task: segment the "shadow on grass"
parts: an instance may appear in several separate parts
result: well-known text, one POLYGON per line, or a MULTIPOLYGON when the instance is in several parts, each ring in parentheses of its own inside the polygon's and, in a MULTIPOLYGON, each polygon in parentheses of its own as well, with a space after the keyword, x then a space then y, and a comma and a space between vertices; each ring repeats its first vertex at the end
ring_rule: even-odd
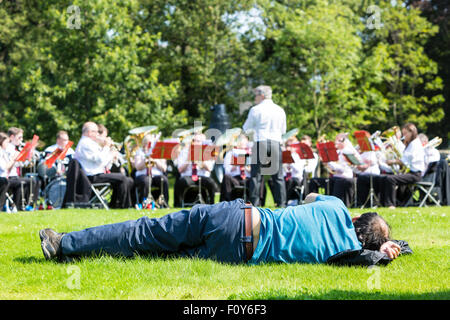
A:
POLYGON ((33 264, 37 263, 40 264, 47 261, 44 257, 38 257, 33 256, 29 257, 18 257, 13 259, 13 261, 18 262, 24 264, 33 264))
POLYGON ((345 290, 332 290, 316 294, 311 294, 307 292, 292 292, 285 290, 270 290, 266 292, 259 291, 255 292, 247 292, 239 294, 233 294, 228 297, 229 300, 309 300, 450 300, 450 290, 439 291, 435 292, 415 293, 376 292, 347 291, 345 290))

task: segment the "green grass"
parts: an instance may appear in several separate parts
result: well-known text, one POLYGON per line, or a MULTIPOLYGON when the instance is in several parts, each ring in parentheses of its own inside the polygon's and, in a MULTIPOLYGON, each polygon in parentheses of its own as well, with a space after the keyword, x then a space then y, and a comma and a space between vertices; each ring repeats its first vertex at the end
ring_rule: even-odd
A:
MULTIPOLYGON (((230 265, 204 260, 181 258, 148 258, 120 259, 107 256, 85 259, 71 264, 60 264, 44 260, 37 231, 48 226, 60 232, 79 230, 87 227, 139 218, 143 213, 152 217, 161 216, 173 210, 161 210, 140 212, 136 210, 96 210, 68 209, 56 211, 41 211, 10 214, 0 213, 0 299, 221 299, 446 299, 450 299, 449 262, 449 207, 438 208, 432 207, 423 209, 415 208, 399 208, 395 210, 379 209, 379 213, 385 217, 392 227, 394 238, 407 240, 414 251, 414 255, 402 256, 388 266, 372 269, 357 267, 339 267, 324 265, 292 264, 268 264, 256 266, 230 265)), ((359 214, 363 210, 351 210, 352 216, 359 214)))

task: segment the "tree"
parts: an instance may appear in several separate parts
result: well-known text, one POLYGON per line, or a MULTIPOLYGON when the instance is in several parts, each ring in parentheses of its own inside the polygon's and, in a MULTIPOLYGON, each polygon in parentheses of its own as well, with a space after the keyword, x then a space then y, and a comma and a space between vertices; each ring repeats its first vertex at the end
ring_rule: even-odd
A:
POLYGON ((191 120, 198 119, 204 122, 208 120, 209 108, 216 104, 222 103, 227 106, 227 110, 236 116, 239 100, 239 90, 246 85, 249 76, 248 67, 251 60, 237 33, 233 29, 233 25, 238 24, 236 13, 243 12, 249 9, 251 1, 207 0, 194 1, 184 0, 150 0, 144 2, 145 28, 161 35, 161 45, 156 48, 155 55, 161 63, 161 79, 164 84, 175 82, 179 83, 175 105, 177 111, 187 110, 191 120))
MULTIPOLYGON (((175 114, 170 102, 177 94, 177 82, 164 85, 159 82, 158 62, 151 59, 151 54, 157 44, 159 36, 148 32, 139 25, 140 1, 132 0, 114 2, 103 0, 88 1, 80 0, 62 4, 58 1, 17 1, 3 8, 2 14, 12 21, 24 22, 17 27, 17 36, 8 48, 8 59, 2 65, 4 71, 0 85, 3 89, 0 98, 1 105, 9 111, 6 115, 5 127, 13 124, 28 129, 35 129, 35 133, 48 143, 53 141, 56 130, 67 129, 76 139, 81 133, 81 125, 89 119, 106 125, 112 137, 118 141, 122 140, 129 129, 140 125, 156 124, 164 129, 164 133, 168 134, 179 125, 187 122, 186 113, 175 114), (73 27, 75 11, 68 10, 70 4, 79 7, 79 28, 73 27)), ((3 38, 9 39, 16 34, 14 29, 10 36, 6 35, 6 28, 2 28, 3 38)))
POLYGON ((382 24, 380 28, 365 31, 370 34, 366 45, 367 51, 373 50, 384 53, 383 80, 377 87, 388 102, 389 106, 382 118, 372 118, 373 122, 385 127, 413 122, 423 131, 427 130, 429 125, 440 121, 444 115, 442 104, 444 100, 441 93, 442 85, 442 79, 437 76, 437 64, 426 55, 424 48, 426 43, 430 37, 437 33, 438 27, 433 25, 420 16, 420 11, 411 7, 407 8, 400 3, 393 3, 389 1, 380 1, 381 15, 382 24))
POLYGON ((262 60, 264 64, 264 72, 262 76, 266 82, 274 87, 275 99, 287 110, 289 126, 301 128, 302 133, 319 136, 325 133, 332 134, 340 130, 357 128, 364 123, 364 111, 368 108, 356 79, 360 76, 362 40, 358 33, 362 28, 362 24, 348 7, 323 1, 318 1, 301 6, 292 7, 292 2, 281 3, 268 1, 263 3, 265 24, 269 26, 266 32, 263 47, 262 60))

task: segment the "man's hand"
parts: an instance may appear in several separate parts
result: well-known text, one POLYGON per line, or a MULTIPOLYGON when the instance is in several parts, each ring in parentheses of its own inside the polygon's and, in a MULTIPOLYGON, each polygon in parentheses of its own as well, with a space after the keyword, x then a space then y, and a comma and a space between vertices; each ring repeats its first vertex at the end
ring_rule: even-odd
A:
POLYGON ((386 254, 390 259, 394 259, 397 258, 400 253, 401 249, 400 246, 395 243, 391 241, 387 241, 382 245, 381 246, 379 251, 386 254))

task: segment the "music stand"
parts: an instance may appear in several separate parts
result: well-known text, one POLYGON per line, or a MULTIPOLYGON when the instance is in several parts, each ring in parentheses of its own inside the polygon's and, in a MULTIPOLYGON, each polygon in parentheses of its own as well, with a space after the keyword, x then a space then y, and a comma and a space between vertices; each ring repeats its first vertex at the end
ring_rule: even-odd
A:
MULTIPOLYGON (((191 144, 188 157, 188 161, 191 161, 194 165, 194 162, 201 162, 213 160, 216 160, 219 154, 220 146, 204 144, 202 145, 197 145, 191 144)), ((198 203, 203 204, 205 203, 201 191, 201 176, 196 176, 199 180, 193 178, 194 182, 198 181, 199 187, 199 191, 194 203, 198 203)), ((209 196, 214 196, 213 194, 209 196)))
MULTIPOLYGON (((310 146, 304 143, 300 142, 297 154, 298 153, 301 159, 308 161, 308 160, 315 159, 312 149, 310 146)), ((309 178, 307 174, 305 168, 303 171, 303 177, 304 193, 307 194, 309 193, 309 189, 307 179, 309 178)))
MULTIPOLYGON (((360 148, 361 152, 371 151, 375 151, 374 145, 371 142, 369 138, 370 137, 370 133, 366 131, 362 130, 358 131, 355 131, 354 134, 360 148)), ((375 191, 373 187, 373 175, 369 173, 369 182, 370 186, 369 190, 369 194, 366 200, 362 206, 361 207, 362 210, 366 205, 369 200, 370 202, 370 208, 374 208, 373 203, 374 205, 374 199, 378 205, 380 204, 379 200, 375 193, 375 191)))
MULTIPOLYGON (((244 167, 243 175, 241 172, 241 177, 244 182, 243 200, 246 202, 247 194, 246 196, 247 189, 246 185, 247 179, 245 171, 245 167, 247 160, 249 156, 248 150, 243 154, 237 155, 237 156, 233 154, 231 161, 231 165, 242 167, 244 167)), ((241 150, 243 149, 239 149, 235 148, 235 150, 241 150)))
MULTIPOLYGON (((34 135, 33 136, 32 141, 28 141, 18 155, 14 161, 19 162, 32 161, 32 165, 33 169, 31 174, 30 175, 30 195, 29 199, 31 199, 33 195, 33 180, 36 175, 35 159, 33 158, 33 154, 36 147, 38 143, 39 137, 40 136, 34 135)), ((22 204, 23 206, 24 202, 24 196, 23 183, 21 182, 22 204)), ((28 206, 27 204, 26 210, 28 210, 28 206)), ((34 207, 34 202, 33 204, 33 209, 34 207)))
MULTIPOLYGON (((330 162, 338 161, 339 157, 337 153, 337 150, 334 143, 330 141, 326 142, 318 143, 316 145, 318 150, 319 156, 322 162, 326 164, 330 162)), ((327 194, 329 194, 329 177, 327 180, 327 194)))
MULTIPOLYGON (((311 159, 314 159, 314 155, 312 150, 311 147, 304 143, 300 142, 296 143, 294 143, 289 145, 289 146, 293 151, 299 155, 300 159, 305 160, 306 162, 311 159)), ((303 167, 302 180, 303 187, 303 191, 301 191, 305 194, 308 194, 309 190, 308 185, 308 175, 306 172, 305 167, 303 167)), ((301 198, 300 201, 304 201, 301 198)))
MULTIPOLYGON (((172 158, 171 157, 173 150, 180 143, 171 141, 170 142, 158 141, 155 145, 152 151, 151 156, 152 159, 163 159, 167 160, 172 158)), ((161 177, 160 190, 160 194, 157 201, 157 204, 159 208, 169 208, 169 205, 168 205, 164 196, 163 189, 163 180, 161 177)), ((151 183, 149 187, 151 191, 151 183)))

